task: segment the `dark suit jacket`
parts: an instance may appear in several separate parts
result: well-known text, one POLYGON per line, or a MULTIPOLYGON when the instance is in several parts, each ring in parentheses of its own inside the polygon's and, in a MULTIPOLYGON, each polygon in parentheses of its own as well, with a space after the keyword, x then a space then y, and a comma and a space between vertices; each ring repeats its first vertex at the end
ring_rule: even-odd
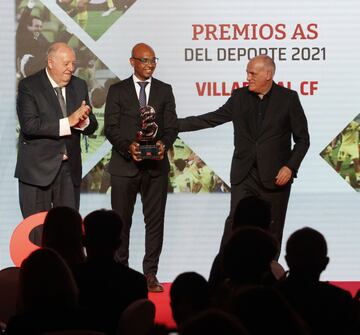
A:
MULTIPOLYGON (((82 131, 71 128, 72 134, 68 136, 59 137, 59 119, 63 117, 60 106, 55 92, 46 74, 45 70, 41 70, 33 75, 21 80, 18 87, 17 110, 20 126, 17 163, 15 172, 15 176, 22 182, 39 186, 47 186, 51 184, 59 170, 63 157, 64 143, 66 146, 72 177, 75 186, 79 186, 81 182, 82 173, 80 139, 80 134, 91 134, 97 129, 97 122, 94 114, 89 113, 90 124, 82 131)), ((84 99, 89 106, 88 90, 85 81, 73 76, 66 88, 66 100, 67 114, 69 115, 79 108, 84 99)))
MULTIPOLYGON (((155 176, 169 173, 169 163, 166 153, 163 160, 144 160, 141 162, 135 162, 128 151, 131 143, 136 140, 136 134, 140 127, 140 116, 139 109, 140 107, 134 84, 132 75, 131 77, 111 86, 108 93, 105 111, 105 134, 107 138, 113 146, 111 160, 109 166, 109 172, 114 175, 119 176, 135 176, 139 171, 139 169, 147 169, 151 175, 155 176)), ((155 121, 158 126, 158 131, 154 142, 161 140, 167 149, 172 145, 176 138, 177 134, 177 118, 175 110, 175 102, 171 86, 152 77, 148 105, 153 106, 156 112, 156 117, 155 121)))
POLYGON ((230 180, 232 184, 238 184, 243 180, 253 165, 256 163, 260 178, 265 187, 271 189, 276 188, 275 178, 281 167, 285 165, 293 171, 295 175, 309 147, 309 137, 306 118, 296 92, 273 83, 270 99, 260 131, 257 132, 254 114, 256 110, 251 94, 247 87, 237 89, 233 91, 231 96, 224 105, 215 111, 198 116, 193 116, 178 120, 179 131, 192 131, 216 126, 232 120, 234 128, 234 151, 231 168, 231 175, 230 180), (292 148, 292 136, 295 144, 292 148))

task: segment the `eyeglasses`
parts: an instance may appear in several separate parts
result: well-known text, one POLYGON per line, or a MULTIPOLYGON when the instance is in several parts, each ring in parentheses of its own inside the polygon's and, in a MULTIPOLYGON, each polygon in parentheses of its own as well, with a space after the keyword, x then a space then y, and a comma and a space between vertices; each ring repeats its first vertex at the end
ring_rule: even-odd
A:
POLYGON ((147 58, 141 58, 131 57, 134 59, 139 61, 143 64, 145 64, 154 65, 158 63, 159 58, 155 57, 151 59, 147 58))

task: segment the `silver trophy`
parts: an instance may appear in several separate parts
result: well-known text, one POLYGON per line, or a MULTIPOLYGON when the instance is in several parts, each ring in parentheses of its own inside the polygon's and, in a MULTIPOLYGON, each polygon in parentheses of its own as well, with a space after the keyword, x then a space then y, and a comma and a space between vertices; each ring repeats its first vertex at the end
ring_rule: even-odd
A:
POLYGON ((160 158, 158 154, 159 148, 154 142, 158 130, 158 126, 155 122, 155 113, 156 115, 155 109, 151 106, 147 105, 140 108, 139 113, 140 111, 140 130, 136 133, 137 140, 140 144, 140 157, 143 159, 151 159, 156 160, 160 158))

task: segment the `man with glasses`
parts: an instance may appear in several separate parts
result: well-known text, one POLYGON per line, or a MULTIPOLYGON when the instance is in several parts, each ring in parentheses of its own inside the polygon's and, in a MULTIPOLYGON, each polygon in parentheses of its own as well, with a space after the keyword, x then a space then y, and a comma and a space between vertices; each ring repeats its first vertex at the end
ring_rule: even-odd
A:
POLYGON ((163 240, 164 215, 167 196, 169 164, 167 150, 171 147, 177 136, 177 117, 175 109, 175 101, 171 86, 152 77, 158 61, 152 48, 144 43, 140 43, 133 46, 130 63, 134 70, 134 75, 110 87, 105 108, 105 135, 113 146, 109 169, 111 176, 111 198, 112 208, 119 213, 123 221, 123 227, 121 235, 121 244, 115 257, 118 262, 128 265, 129 251, 129 238, 133 212, 137 194, 140 193, 143 207, 145 226, 145 255, 143 261, 143 271, 147 279, 148 291, 153 292, 162 292, 163 288, 156 277, 163 240), (155 111, 155 122, 157 130, 154 140, 158 149, 156 159, 143 159, 140 152, 140 145, 136 139, 136 135, 140 127, 140 107, 151 106, 155 111))

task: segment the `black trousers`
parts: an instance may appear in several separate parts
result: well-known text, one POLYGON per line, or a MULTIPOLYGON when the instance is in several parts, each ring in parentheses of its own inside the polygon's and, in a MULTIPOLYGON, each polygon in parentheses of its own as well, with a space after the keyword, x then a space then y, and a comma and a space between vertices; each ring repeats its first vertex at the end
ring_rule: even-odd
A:
MULTIPOLYGON (((49 185, 45 187, 28 184, 19 180, 19 201, 22 214, 24 218, 36 213, 50 210, 52 207, 65 206, 79 210, 80 196, 80 187, 74 186, 71 175, 70 167, 68 162, 64 161, 61 165, 59 170, 53 182, 49 185)), ((42 225, 32 231, 29 238, 37 245, 41 246, 42 225)))
POLYGON ((60 206, 67 206, 79 210, 80 194, 80 187, 75 187, 72 180, 69 164, 66 160, 61 165, 59 170, 53 182, 49 185, 45 187, 24 183, 19 180, 19 201, 23 217, 25 218, 33 214, 44 211, 48 211, 50 208, 60 206))
POLYGON ((250 196, 257 196, 269 202, 271 206, 271 213, 272 219, 269 230, 278 241, 280 249, 281 247, 282 239, 289 197, 290 196, 291 184, 285 186, 277 189, 268 189, 263 186, 260 180, 256 167, 253 167, 249 172, 246 178, 240 183, 231 185, 231 203, 229 216, 227 218, 225 224, 224 231, 221 243, 221 248, 229 239, 232 232, 233 214, 240 200, 250 196))
POLYGON ((123 226, 121 236, 121 244, 115 255, 115 260, 127 266, 128 266, 130 230, 132 223, 132 219, 137 193, 140 193, 142 203, 145 226, 145 254, 143 260, 143 270, 144 274, 153 273, 157 274, 159 259, 163 244, 164 218, 167 195, 168 180, 167 175, 152 176, 145 170, 141 170, 135 177, 111 176, 111 183, 112 187, 111 194, 111 198, 112 208, 119 214, 123 221, 123 226))

